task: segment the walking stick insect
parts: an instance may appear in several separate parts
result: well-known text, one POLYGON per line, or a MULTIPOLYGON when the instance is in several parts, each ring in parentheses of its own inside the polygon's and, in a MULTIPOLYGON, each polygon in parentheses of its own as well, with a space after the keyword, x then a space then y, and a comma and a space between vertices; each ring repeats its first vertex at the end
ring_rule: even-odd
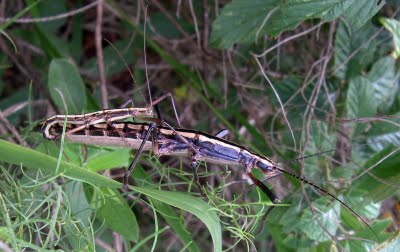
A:
MULTIPOLYGON (((124 176, 124 185, 127 186, 127 179, 130 175, 142 152, 152 150, 155 155, 160 156, 187 156, 192 160, 191 164, 194 174, 196 182, 200 187, 196 170, 200 161, 227 165, 242 166, 246 174, 253 182, 257 186, 266 194, 273 203, 278 203, 279 199, 275 195, 268 187, 254 176, 251 172, 253 168, 261 170, 266 179, 271 178, 283 173, 310 185, 336 200, 364 223, 374 234, 379 239, 376 233, 365 220, 345 203, 332 194, 303 177, 294 174, 285 170, 269 158, 251 152, 244 147, 221 138, 227 134, 224 130, 215 136, 203 132, 186 129, 173 129, 154 124, 124 122, 126 123, 114 123, 111 129, 107 123, 92 124, 88 129, 76 129, 81 126, 71 123, 67 124, 67 130, 74 133, 65 136, 68 141, 85 144, 106 145, 112 145, 131 148, 138 149, 133 161, 124 176)), ((53 139, 62 133, 63 124, 60 120, 57 124, 53 122, 51 126, 43 125, 43 134, 46 139, 53 139)))

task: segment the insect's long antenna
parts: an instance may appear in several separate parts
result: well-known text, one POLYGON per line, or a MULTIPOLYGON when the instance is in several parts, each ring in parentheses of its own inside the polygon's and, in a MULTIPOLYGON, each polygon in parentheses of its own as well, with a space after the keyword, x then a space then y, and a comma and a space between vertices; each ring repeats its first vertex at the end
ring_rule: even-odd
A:
POLYGON ((132 72, 124 58, 118 50, 110 41, 105 38, 104 39, 113 49, 118 55, 121 60, 122 60, 132 79, 134 84, 138 84, 137 83, 132 72))
POLYGON ((311 157, 320 156, 320 155, 332 152, 333 152, 337 149, 332 149, 330 150, 324 151, 308 155, 304 156, 289 160, 281 161, 283 162, 278 163, 278 165, 281 164, 286 164, 295 162, 303 160, 311 157))
POLYGON ((150 106, 153 106, 152 102, 152 98, 150 90, 150 85, 149 81, 147 63, 146 46, 146 34, 147 16, 148 4, 145 4, 144 17, 143 37, 144 49, 144 56, 145 72, 146 80, 148 91, 149 98, 151 103, 150 106))
POLYGON ((357 217, 372 231, 377 238, 379 240, 380 240, 379 236, 376 233, 363 217, 362 217, 349 207, 348 205, 338 198, 324 189, 309 181, 303 177, 296 175, 285 170, 279 167, 275 166, 273 168, 278 170, 283 173, 293 177, 307 184, 308 184, 331 197, 336 200, 343 206, 357 217))

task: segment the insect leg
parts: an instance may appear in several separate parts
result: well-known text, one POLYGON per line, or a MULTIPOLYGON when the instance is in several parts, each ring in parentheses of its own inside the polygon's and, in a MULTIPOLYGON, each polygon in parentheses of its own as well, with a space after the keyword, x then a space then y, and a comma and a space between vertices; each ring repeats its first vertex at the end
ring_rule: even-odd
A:
POLYGON ((132 172, 138 161, 140 156, 143 151, 145 145, 150 136, 153 136, 153 139, 156 139, 156 131, 155 131, 157 126, 156 123, 151 123, 149 126, 148 130, 145 135, 143 140, 134 158, 127 171, 125 172, 123 180, 123 187, 124 189, 128 189, 128 180, 132 172))
POLYGON ((246 172, 246 173, 256 186, 258 186, 268 197, 271 201, 272 203, 276 204, 280 202, 280 201, 270 189, 253 175, 251 172, 246 172))
POLYGON ((204 198, 205 194, 204 190, 200 183, 198 175, 197 170, 199 166, 199 164, 198 159, 197 161, 195 157, 192 158, 191 167, 193 172, 194 178, 194 179, 199 190, 201 195, 202 195, 204 198))
POLYGON ((175 102, 173 97, 171 93, 167 93, 162 95, 156 99, 150 102, 152 103, 149 105, 153 107, 161 101, 168 97, 171 99, 171 103, 173 107, 174 112, 177 122, 179 126, 179 127, 183 127, 182 126, 180 122, 176 108, 175 102))
MULTIPOLYGON (((248 187, 245 191, 244 195, 247 195, 249 192, 250 191, 256 186, 259 186, 255 183, 254 182, 253 180, 253 184, 248 187)), ((271 176, 268 176, 262 179, 260 182, 263 183, 263 182, 276 177, 277 176, 281 175, 279 174, 275 174, 271 176)))
POLYGON ((160 105, 156 104, 154 106, 157 116, 161 122, 161 126, 164 122, 163 117, 159 106, 160 105))
POLYGON ((228 133, 230 133, 228 129, 224 129, 222 130, 215 135, 216 137, 220 138, 224 138, 230 134, 228 133))
POLYGON ((132 107, 134 107, 133 99, 129 99, 123 103, 119 108, 125 108, 129 105, 127 104, 131 104, 132 107))

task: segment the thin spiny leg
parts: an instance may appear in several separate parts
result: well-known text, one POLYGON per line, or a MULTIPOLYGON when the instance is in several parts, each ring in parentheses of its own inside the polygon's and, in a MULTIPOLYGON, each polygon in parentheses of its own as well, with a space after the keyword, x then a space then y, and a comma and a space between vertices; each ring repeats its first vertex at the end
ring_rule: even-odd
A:
POLYGON ((216 137, 220 138, 224 138, 230 134, 228 133, 230 133, 228 129, 224 129, 222 130, 215 135, 216 137))
POLYGON ((197 170, 199 166, 199 162, 194 158, 193 158, 191 163, 191 167, 193 172, 194 177, 194 181, 195 181, 198 188, 200 192, 200 193, 203 197, 206 196, 206 195, 200 183, 199 178, 197 171, 197 170))
POLYGON ((127 171, 125 172, 123 180, 123 187, 124 189, 128 189, 128 181, 129 177, 137 163, 147 141, 152 135, 153 139, 156 139, 156 131, 155 131, 157 126, 155 123, 151 123, 149 126, 148 130, 134 158, 127 171))
POLYGON ((154 106, 157 116, 161 122, 161 125, 164 123, 163 116, 161 112, 160 108, 158 104, 155 104, 154 106))
POLYGON ((268 197, 271 201, 272 203, 276 204, 280 202, 280 201, 270 189, 253 175, 251 172, 247 172, 246 174, 248 175, 255 185, 259 187, 268 197))
MULTIPOLYGON (((262 183, 270 179, 275 178, 275 177, 281 175, 279 174, 275 174, 271 176, 268 176, 264 178, 261 180, 259 181, 262 183)), ((256 186, 258 186, 254 183, 251 185, 245 190, 244 195, 247 195, 249 192, 250 191, 256 186)))
POLYGON ((151 102, 150 106, 152 106, 152 107, 159 103, 161 101, 168 97, 171 99, 171 103, 173 107, 174 113, 179 127, 183 127, 182 126, 180 122, 176 108, 175 102, 173 97, 171 93, 168 93, 164 94, 153 101, 151 102))
POLYGON ((123 103, 119 108, 125 108, 128 106, 129 102, 133 108, 134 106, 133 99, 129 99, 123 103))

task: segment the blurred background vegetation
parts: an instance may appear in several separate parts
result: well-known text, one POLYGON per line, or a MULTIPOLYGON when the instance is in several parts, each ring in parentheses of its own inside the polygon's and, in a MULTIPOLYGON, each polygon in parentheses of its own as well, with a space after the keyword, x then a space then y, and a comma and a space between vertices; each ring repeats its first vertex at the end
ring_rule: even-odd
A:
MULTIPOLYGON (((395 251, 400 245, 398 234, 400 210, 399 192, 400 182, 400 103, 399 80, 400 31, 399 1, 357 0, 316 0, 150 1, 27 0, 23 1, 0 1, 0 137, 0 250, 9 251, 61 250, 68 251, 150 251, 222 251, 369 251, 380 246, 381 251, 395 251), (264 214, 271 203, 259 189, 250 189, 242 168, 203 163, 199 170, 200 180, 207 192, 207 197, 201 197, 193 179, 188 158, 159 158, 144 154, 129 183, 137 186, 130 192, 120 190, 122 175, 135 154, 130 150, 45 141, 40 132, 39 122, 55 114, 77 114, 117 107, 132 98, 135 106, 147 106, 150 100, 145 71, 153 99, 167 92, 173 93, 183 127, 215 134, 226 127, 230 131, 229 140, 278 162, 333 149, 333 152, 285 165, 285 169, 305 177, 337 196, 367 220, 379 238, 363 223, 336 201, 293 178, 282 176, 269 180, 269 185, 285 204, 276 206, 265 219, 264 214)), ((160 105, 166 120, 177 127, 171 104, 167 100, 160 105)))

